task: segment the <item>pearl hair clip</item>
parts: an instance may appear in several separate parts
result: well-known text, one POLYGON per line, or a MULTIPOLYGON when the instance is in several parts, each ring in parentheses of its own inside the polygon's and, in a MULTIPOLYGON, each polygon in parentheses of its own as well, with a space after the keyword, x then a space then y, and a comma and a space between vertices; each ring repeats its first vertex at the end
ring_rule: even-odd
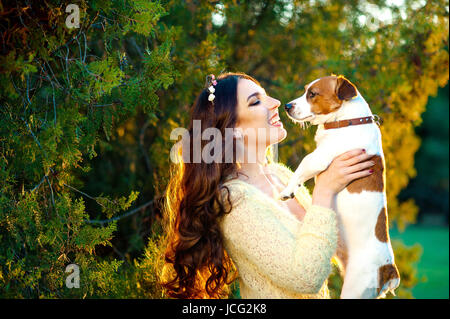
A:
POLYGON ((217 85, 217 80, 216 82, 214 74, 210 74, 212 75, 209 75, 210 85, 208 88, 209 93, 208 100, 211 102, 213 102, 215 98, 214 92, 215 94, 215 90, 214 86, 217 85))

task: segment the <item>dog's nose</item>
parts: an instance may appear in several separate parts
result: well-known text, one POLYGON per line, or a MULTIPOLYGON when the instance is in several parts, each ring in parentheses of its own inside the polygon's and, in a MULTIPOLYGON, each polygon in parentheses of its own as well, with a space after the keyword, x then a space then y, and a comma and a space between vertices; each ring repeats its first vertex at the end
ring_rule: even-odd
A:
POLYGON ((285 110, 288 111, 293 107, 294 103, 289 103, 285 104, 285 110))

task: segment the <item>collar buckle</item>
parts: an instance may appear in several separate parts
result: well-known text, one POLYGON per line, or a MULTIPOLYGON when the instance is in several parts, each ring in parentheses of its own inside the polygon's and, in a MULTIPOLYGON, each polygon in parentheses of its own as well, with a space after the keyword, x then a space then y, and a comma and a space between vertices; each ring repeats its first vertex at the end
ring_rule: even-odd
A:
POLYGON ((379 127, 381 126, 383 122, 382 118, 377 115, 378 114, 373 114, 373 120, 379 127))

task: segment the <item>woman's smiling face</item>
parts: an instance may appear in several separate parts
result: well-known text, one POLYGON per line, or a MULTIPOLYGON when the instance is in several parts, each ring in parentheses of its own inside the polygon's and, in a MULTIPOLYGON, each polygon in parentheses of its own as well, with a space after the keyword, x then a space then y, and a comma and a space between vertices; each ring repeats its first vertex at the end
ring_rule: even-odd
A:
POLYGON ((237 94, 237 112, 238 118, 236 127, 242 129, 243 135, 249 137, 249 134, 254 134, 256 137, 256 143, 259 144, 263 143, 267 146, 278 143, 286 137, 287 133, 282 124, 279 117, 278 110, 280 105, 280 101, 267 95, 264 89, 256 83, 247 79, 240 79, 238 83, 237 94))

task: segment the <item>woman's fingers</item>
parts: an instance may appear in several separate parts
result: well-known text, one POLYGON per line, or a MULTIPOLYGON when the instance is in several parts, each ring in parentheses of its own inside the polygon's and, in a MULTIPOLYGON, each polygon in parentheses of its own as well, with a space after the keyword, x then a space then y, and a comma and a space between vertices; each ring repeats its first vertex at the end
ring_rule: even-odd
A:
POLYGON ((366 161, 374 156, 374 154, 372 154, 360 153, 360 154, 352 156, 352 157, 346 160, 344 160, 343 165, 346 166, 351 166, 356 164, 362 162, 366 161))
POLYGON ((356 156, 363 154, 365 154, 365 151, 362 149, 354 149, 341 154, 338 156, 337 157, 339 160, 344 161, 348 160, 356 156))
POLYGON ((365 177, 372 174, 370 171, 370 169, 366 169, 366 170, 359 171, 348 175, 347 177, 348 179, 348 183, 349 183, 354 180, 360 178, 365 177))
POLYGON ((375 165, 375 162, 366 160, 367 161, 362 162, 358 162, 358 163, 348 167, 347 166, 345 170, 347 174, 348 174, 360 171, 367 168, 371 167, 375 165))
MULTIPOLYGON (((332 189, 336 193, 340 192, 344 188, 352 181, 356 179, 368 176, 372 173, 370 171, 376 162, 368 160, 374 156, 373 154, 369 155, 362 149, 353 149, 355 150, 348 151, 336 157, 330 165, 327 170, 324 171, 325 180, 329 179, 325 184, 332 189)), ((319 177, 324 174, 319 174, 318 178, 315 183, 324 179, 319 177)))

